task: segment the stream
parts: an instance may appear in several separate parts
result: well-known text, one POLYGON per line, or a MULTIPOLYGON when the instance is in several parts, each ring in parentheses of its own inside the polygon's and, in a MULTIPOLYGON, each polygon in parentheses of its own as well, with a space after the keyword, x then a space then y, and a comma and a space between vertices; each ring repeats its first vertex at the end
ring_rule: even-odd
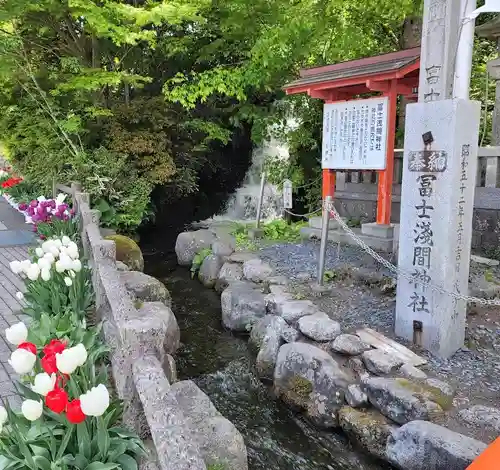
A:
POLYGON ((205 288, 196 280, 191 279, 189 269, 177 267, 174 253, 146 246, 141 243, 144 253, 146 273, 160 279, 168 288, 172 297, 172 308, 181 329, 181 347, 176 356, 179 379, 191 379, 207 394, 220 412, 234 423, 243 436, 248 450, 249 470, 382 470, 384 467, 354 450, 343 434, 318 430, 279 401, 273 399, 270 389, 260 382, 254 372, 254 357, 244 337, 239 337, 224 329, 221 322, 220 296, 213 290, 205 288))

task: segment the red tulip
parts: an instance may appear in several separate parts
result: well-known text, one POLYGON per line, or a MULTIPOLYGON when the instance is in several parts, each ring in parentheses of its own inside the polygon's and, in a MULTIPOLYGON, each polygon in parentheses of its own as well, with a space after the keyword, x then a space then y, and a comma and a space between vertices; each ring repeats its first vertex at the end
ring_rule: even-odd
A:
POLYGON ((68 403, 68 395, 63 389, 57 388, 48 393, 45 399, 46 406, 54 412, 59 414, 65 410, 68 403))
POLYGON ((68 403, 66 413, 67 418, 70 423, 77 424, 82 422, 85 420, 85 416, 81 409, 80 403, 80 399, 76 399, 68 403))
POLYGON ((43 349, 44 354, 47 355, 55 355, 55 354, 63 352, 66 347, 65 343, 61 341, 56 339, 52 339, 43 349))
POLYGON ((53 373, 57 373, 58 369, 57 368, 56 362, 56 358, 55 354, 48 354, 50 355, 45 355, 41 360, 41 364, 44 371, 50 375, 53 373))
POLYGON ((32 343, 28 342, 23 342, 18 345, 18 349, 24 349, 30 352, 35 355, 37 354, 37 350, 36 346, 32 343))

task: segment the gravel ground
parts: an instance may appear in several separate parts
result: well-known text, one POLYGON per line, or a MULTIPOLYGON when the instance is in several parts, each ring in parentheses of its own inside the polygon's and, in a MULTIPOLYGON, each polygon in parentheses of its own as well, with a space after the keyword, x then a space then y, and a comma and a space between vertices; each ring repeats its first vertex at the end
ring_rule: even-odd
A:
MULTIPOLYGON (((380 288, 369 287, 354 279, 335 280, 329 284, 330 289, 320 296, 311 291, 309 285, 302 282, 315 278, 318 264, 319 242, 307 241, 299 244, 279 244, 263 247, 259 250, 261 258, 269 262, 279 273, 291 279, 298 294, 303 298, 310 298, 324 311, 341 323, 344 331, 351 331, 363 326, 367 326, 395 339, 428 359, 427 372, 457 386, 457 395, 454 403, 458 409, 478 403, 500 408, 500 307, 481 308, 471 305, 468 310, 466 346, 448 360, 436 357, 393 335, 393 324, 396 301, 394 293, 387 295, 381 293, 380 288)), ((333 271, 341 266, 348 265, 367 268, 387 276, 392 274, 384 269, 380 269, 376 261, 357 247, 342 246, 339 250, 337 245, 329 244, 327 251, 326 269, 333 271)), ((470 277, 472 294, 478 295, 485 291, 491 298, 491 291, 500 290, 500 269, 472 263, 470 277)), ((466 433, 486 441, 497 436, 477 429, 468 428, 466 433)), ((464 432, 463 426, 451 412, 449 427, 464 432)))

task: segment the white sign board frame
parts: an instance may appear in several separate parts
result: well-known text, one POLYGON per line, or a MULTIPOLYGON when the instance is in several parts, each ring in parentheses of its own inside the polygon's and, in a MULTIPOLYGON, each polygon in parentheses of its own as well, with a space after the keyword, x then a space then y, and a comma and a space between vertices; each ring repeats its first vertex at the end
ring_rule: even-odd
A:
POLYGON ((284 208, 287 209, 292 209, 293 207, 293 202, 292 198, 293 190, 293 186, 291 181, 287 179, 283 183, 283 200, 284 208))
POLYGON ((322 164, 322 169, 349 170, 386 170, 388 126, 389 97, 377 97, 376 98, 364 99, 324 104, 323 125, 322 164))

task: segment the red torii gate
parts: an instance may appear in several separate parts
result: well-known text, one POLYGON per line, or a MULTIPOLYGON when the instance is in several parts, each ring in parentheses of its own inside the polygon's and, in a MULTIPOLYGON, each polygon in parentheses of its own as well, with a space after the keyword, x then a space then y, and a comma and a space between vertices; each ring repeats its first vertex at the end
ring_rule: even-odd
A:
MULTIPOLYGON (((392 189, 394 162, 394 150, 396 127, 398 94, 416 100, 419 77, 420 59, 420 47, 326 66, 300 70, 300 79, 287 84, 284 88, 287 94, 306 93, 313 98, 320 98, 326 103, 331 103, 355 99, 360 95, 379 93, 389 98, 389 102, 386 169, 378 171, 378 177, 377 224, 389 225, 391 217, 392 189)), ((327 196, 334 196, 335 186, 335 170, 323 169, 323 199, 327 196)))

